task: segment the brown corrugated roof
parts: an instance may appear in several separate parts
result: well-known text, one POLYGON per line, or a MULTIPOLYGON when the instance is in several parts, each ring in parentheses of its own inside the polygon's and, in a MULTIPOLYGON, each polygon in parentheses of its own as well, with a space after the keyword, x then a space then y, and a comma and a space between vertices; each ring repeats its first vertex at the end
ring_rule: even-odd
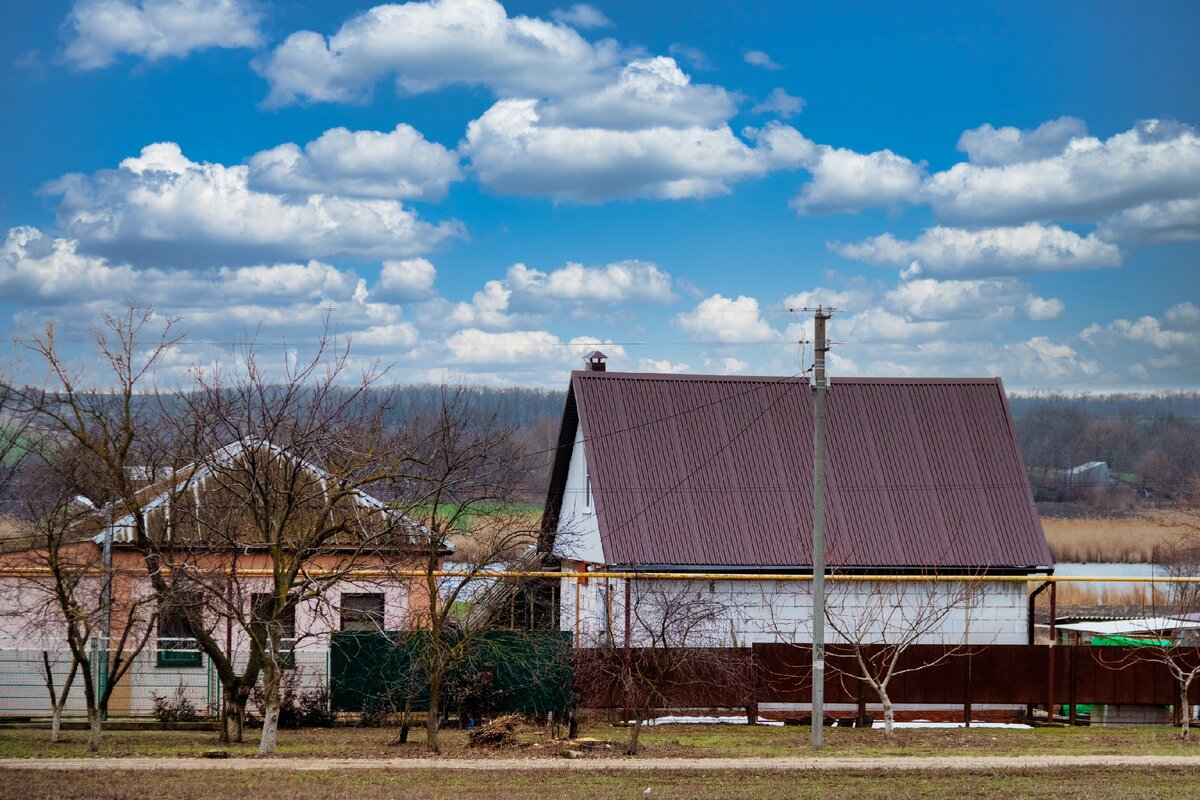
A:
MULTIPOLYGON (((612 565, 659 565, 770 568, 795 568, 810 565, 813 393, 807 379, 589 372, 573 372, 547 510, 546 524, 556 525, 576 421, 582 427, 605 560, 612 565)), ((1052 561, 1030 491, 1000 379, 836 379, 828 390, 828 541, 830 566, 888 568, 1000 568, 1049 566, 1052 561)))

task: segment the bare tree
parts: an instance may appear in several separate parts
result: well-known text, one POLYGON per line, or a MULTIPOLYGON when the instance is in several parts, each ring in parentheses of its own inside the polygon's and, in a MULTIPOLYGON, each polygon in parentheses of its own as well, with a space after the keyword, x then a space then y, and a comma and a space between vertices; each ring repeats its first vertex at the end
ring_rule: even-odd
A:
MULTIPOLYGON (((961 580, 949 581, 922 580, 899 582, 876 580, 869 582, 838 581, 826 607, 826 623, 839 638, 827 647, 830 671, 850 680, 862 682, 874 692, 883 708, 885 737, 894 737, 894 706, 889 690, 892 680, 900 675, 927 669, 968 652, 968 632, 946 624, 954 616, 962 613, 967 620, 979 594, 979 582, 968 575, 961 580), (904 656, 916 644, 936 644, 941 646, 936 652, 915 662, 904 656)), ((823 724, 823 720, 813 720, 813 724, 823 724)))
POLYGON ((164 509, 161 534, 149 536, 146 546, 172 575, 158 579, 174 596, 196 598, 184 607, 199 647, 210 659, 223 685, 223 737, 241 736, 246 700, 261 674, 264 714, 259 752, 275 752, 282 677, 302 632, 296 629, 296 609, 325 603, 332 590, 358 570, 410 559, 421 531, 399 513, 371 496, 367 491, 403 482, 410 459, 403 432, 389 424, 388 393, 369 391, 383 372, 369 369, 353 379, 349 373, 349 344, 340 344, 326 330, 308 361, 290 357, 274 376, 266 371, 252 343, 241 349, 236 372, 194 372, 195 389, 184 396, 185 411, 176 432, 198 454, 174 485, 172 501, 164 509), (248 644, 248 657, 239 664, 234 651, 215 634, 221 621, 248 644))
POLYGON ((627 601, 616 603, 623 620, 609 620, 590 634, 588 646, 577 653, 577 682, 588 688, 589 693, 621 704, 632 716, 627 753, 638 754, 640 729, 654 709, 696 705, 699 699, 709 706, 716 688, 737 696, 737 706, 748 688, 749 662, 740 650, 729 646, 729 609, 716 595, 691 582, 630 581, 627 601))
POLYGON ((94 540, 101 525, 92 505, 86 501, 88 476, 92 474, 90 454, 75 447, 26 471, 23 496, 27 511, 24 523, 29 549, 9 556, 8 563, 26 567, 15 587, 20 599, 16 610, 28 628, 36 627, 40 639, 61 637, 69 651, 69 668, 61 686, 57 688, 49 649, 42 650, 43 679, 51 699, 52 719, 52 741, 58 742, 62 714, 76 678, 82 681, 89 725, 89 751, 98 752, 102 728, 114 690, 128 672, 155 629, 155 597, 138 592, 126 576, 121 576, 109 558, 111 552, 94 540))
MULTIPOLYGON (((1165 618, 1183 623, 1200 621, 1200 582, 1192 582, 1200 577, 1200 518, 1193 509, 1200 508, 1193 500, 1200 499, 1200 479, 1185 488, 1181 521, 1173 525, 1179 532, 1173 542, 1159 547, 1157 556, 1166 577, 1181 580, 1153 582, 1147 596, 1145 608, 1151 618, 1165 618)), ((1181 738, 1189 739, 1191 711, 1189 700, 1190 687, 1200 675, 1200 634, 1197 630, 1181 626, 1177 629, 1161 632, 1148 630, 1146 637, 1137 637, 1137 644, 1123 649, 1100 647, 1094 649, 1094 656, 1103 663, 1118 670, 1139 661, 1161 664, 1175 681, 1178 692, 1177 712, 1181 726, 1181 738)))
MULTIPOLYGON (((86 496, 103 511, 87 516, 94 522, 126 517, 138 529, 142 528, 141 496, 136 467, 144 465, 153 443, 155 409, 141 399, 158 366, 179 339, 174 320, 159 320, 151 309, 128 308, 122 315, 107 315, 92 333, 99 367, 76 365, 59 345, 54 324, 49 322, 41 333, 19 343, 46 372, 41 384, 6 385, 10 409, 55 448, 72 453, 69 469, 60 464, 51 465, 68 489, 78 477, 77 464, 87 464, 86 496)), ((79 553, 88 551, 68 545, 80 522, 76 502, 57 493, 33 514, 39 525, 39 544, 46 559, 67 629, 67 639, 85 684, 92 732, 90 743, 94 750, 99 745, 100 723, 120 669, 129 667, 121 655, 129 637, 148 636, 149 625, 135 626, 131 615, 120 632, 108 627, 104 635, 118 635, 117 655, 109 659, 110 642, 105 642, 101 657, 108 660, 108 680, 97 696, 86 646, 97 635, 96 618, 69 592, 92 584, 85 576, 101 570, 104 603, 112 605, 111 537, 105 537, 99 563, 80 564, 79 553)), ((153 605, 139 598, 134 606, 153 605)), ((152 574, 158 565, 146 562, 152 574)))
MULTIPOLYGON (((424 634, 418 658, 430 702, 426 720, 426 745, 430 752, 440 752, 439 731, 446 699, 442 693, 448 677, 465 658, 477 633, 505 619, 504 609, 515 615, 518 584, 510 581, 494 584, 488 573, 508 567, 527 568, 540 563, 534 549, 537 539, 536 520, 516 506, 526 467, 514 429, 497 425, 494 414, 476 412, 466 390, 443 387, 436 414, 416 417, 410 426, 415 465, 412 478, 397 488, 397 506, 426 533, 419 569, 424 572, 423 604, 415 608, 412 624, 424 634), (446 559, 455 576, 439 576, 446 559)), ((525 604, 522 614, 539 613, 525 604)))

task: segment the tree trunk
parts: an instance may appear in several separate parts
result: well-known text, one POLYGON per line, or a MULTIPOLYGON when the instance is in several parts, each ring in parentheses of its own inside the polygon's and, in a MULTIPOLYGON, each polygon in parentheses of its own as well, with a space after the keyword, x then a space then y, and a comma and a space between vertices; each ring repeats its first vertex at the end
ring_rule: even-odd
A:
POLYGON ((1190 728, 1190 721, 1191 711, 1188 700, 1189 688, 1191 680, 1180 681, 1180 702, 1181 738, 1185 740, 1189 738, 1190 728))
POLYGON ((277 733, 280 709, 280 696, 281 670, 274 655, 270 654, 265 658, 263 666, 263 679, 264 709, 262 727, 259 748, 260 755, 273 755, 276 749, 277 733))
POLYGON ((441 717, 440 708, 440 690, 441 676, 440 671, 431 671, 429 689, 429 709, 427 713, 427 751, 436 754, 440 753, 439 730, 441 717))
POLYGON ((640 710, 634 716, 633 725, 631 729, 630 742, 627 751, 627 755, 637 755, 639 751, 639 735, 642 722, 642 714, 640 710))
POLYGON ((63 705, 59 704, 55 704, 52 711, 51 740, 52 745, 60 742, 61 738, 61 724, 63 709, 63 705))
POLYGON ((892 702, 886 690, 887 689, 880 688, 879 693, 883 709, 885 738, 890 740, 894 738, 894 711, 892 702))
POLYGON ((101 715, 98 707, 93 706, 89 708, 87 714, 89 726, 89 730, 88 749, 90 753, 98 753, 99 749, 101 734, 101 715))

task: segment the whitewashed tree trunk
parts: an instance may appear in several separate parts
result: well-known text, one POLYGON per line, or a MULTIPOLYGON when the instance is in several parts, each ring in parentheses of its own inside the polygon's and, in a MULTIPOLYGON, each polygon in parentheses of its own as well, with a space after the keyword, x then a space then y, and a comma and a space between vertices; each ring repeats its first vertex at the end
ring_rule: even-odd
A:
POLYGON ((57 704, 53 708, 52 714, 51 735, 51 743, 56 744, 60 742, 61 738, 61 723, 63 707, 57 704))
POLYGON ((894 710, 892 702, 888 693, 885 687, 880 687, 879 692, 883 709, 885 738, 890 739, 894 738, 894 710))
POLYGON ((1182 739, 1188 739, 1190 731, 1190 723, 1191 709, 1188 700, 1189 688, 1192 679, 1190 677, 1180 682, 1180 694, 1179 698, 1180 704, 1181 731, 1180 735, 1182 739))
POLYGON ((280 696, 281 668, 274 653, 270 653, 264 658, 263 671, 264 711, 262 729, 259 746, 259 755, 273 755, 276 749, 277 735, 280 707, 280 696))

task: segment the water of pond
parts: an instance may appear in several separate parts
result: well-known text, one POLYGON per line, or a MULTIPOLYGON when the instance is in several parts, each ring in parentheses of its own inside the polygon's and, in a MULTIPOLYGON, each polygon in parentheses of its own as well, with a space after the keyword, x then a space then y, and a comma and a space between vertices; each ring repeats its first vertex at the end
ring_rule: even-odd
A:
MULTIPOLYGON (((1144 578, 1149 579, 1166 575, 1165 568, 1160 565, 1144 563, 1062 562, 1055 564, 1055 574, 1059 576, 1118 577, 1144 578)), ((1091 582, 1073 582, 1069 584, 1060 584, 1060 591, 1063 586, 1068 585, 1078 591, 1087 591, 1094 595, 1096 602, 1100 602, 1105 591, 1111 592, 1132 593, 1139 589, 1145 589, 1149 584, 1131 583, 1091 582)))

